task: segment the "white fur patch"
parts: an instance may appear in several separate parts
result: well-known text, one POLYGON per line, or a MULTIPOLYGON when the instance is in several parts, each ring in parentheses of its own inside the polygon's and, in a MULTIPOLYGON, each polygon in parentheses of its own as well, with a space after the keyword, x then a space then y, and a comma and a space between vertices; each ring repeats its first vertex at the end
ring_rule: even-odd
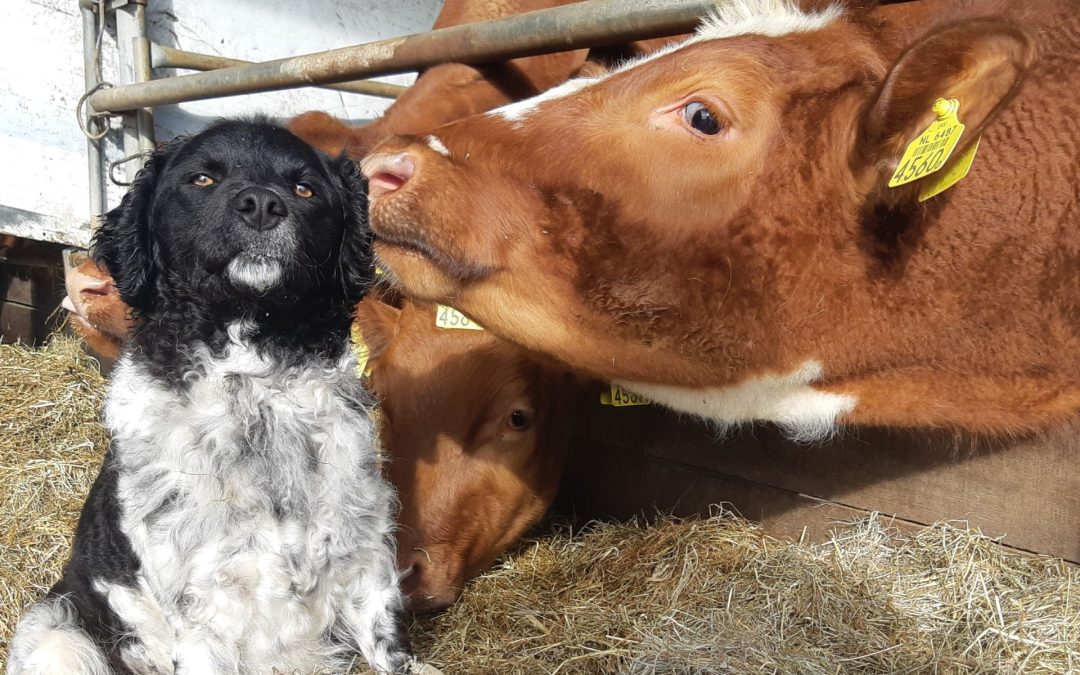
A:
POLYGON ((174 644, 174 629, 170 626, 162 609, 148 588, 145 577, 140 577, 138 586, 134 588, 100 580, 94 580, 94 589, 105 597, 110 607, 126 625, 136 627, 140 640, 132 645, 125 647, 122 658, 135 673, 151 672, 162 663, 171 663, 174 644))
POLYGON ((802 11, 794 0, 726 0, 718 3, 713 11, 706 17, 690 42, 697 42, 741 35, 757 34, 776 37, 793 33, 820 30, 842 15, 842 7, 834 4, 816 12, 802 11))
POLYGON ((817 390, 810 385, 821 378, 824 370, 818 361, 809 360, 787 375, 762 375, 733 386, 695 389, 631 382, 619 382, 626 389, 643 395, 670 408, 695 415, 726 426, 757 421, 772 422, 782 427, 791 438, 798 441, 808 442, 825 438, 835 432, 838 419, 856 408, 857 397, 817 390))
POLYGON ((277 284, 282 279, 283 271, 281 262, 275 259, 264 256, 248 255, 239 255, 231 260, 226 269, 226 275, 235 286, 248 289, 257 293, 265 292, 277 284))
POLYGON ((116 440, 115 458, 120 468, 117 493, 122 509, 121 526, 140 560, 139 587, 102 586, 114 611, 135 627, 146 653, 124 655, 130 662, 157 662, 163 649, 162 631, 168 636, 170 659, 161 665, 168 673, 175 658, 179 673, 232 672, 245 673, 342 671, 352 646, 380 670, 392 670, 403 657, 393 652, 394 614, 401 607, 392 534, 395 496, 376 468, 377 435, 368 408, 372 404, 353 374, 355 363, 350 351, 337 363, 318 362, 285 368, 246 343, 247 325, 230 326, 230 343, 221 357, 201 352, 186 391, 177 391, 151 376, 144 365, 126 354, 118 364, 106 406, 106 421, 116 440))
POLYGON ((704 41, 750 34, 776 36, 822 29, 843 14, 840 5, 832 5, 818 12, 803 12, 794 0, 720 0, 713 11, 705 18, 694 36, 682 42, 673 44, 637 59, 631 60, 609 73, 598 77, 573 79, 533 97, 491 110, 487 114, 518 124, 535 112, 542 103, 571 95, 605 79, 612 74, 627 71, 642 64, 672 53, 688 45, 704 41))
POLYGON ((567 81, 540 94, 530 98, 503 106, 490 111, 486 114, 504 119, 517 124, 536 111, 539 105, 547 101, 554 100, 568 96, 589 86, 600 80, 596 78, 575 78, 567 81))
POLYGON ((446 157, 452 156, 449 150, 437 136, 433 135, 428 135, 425 140, 429 147, 438 153, 446 157))
POLYGON ((8 656, 7 675, 56 675, 60 673, 67 675, 110 675, 111 671, 104 654, 81 627, 74 607, 63 597, 49 598, 30 607, 18 623, 10 645, 8 656))

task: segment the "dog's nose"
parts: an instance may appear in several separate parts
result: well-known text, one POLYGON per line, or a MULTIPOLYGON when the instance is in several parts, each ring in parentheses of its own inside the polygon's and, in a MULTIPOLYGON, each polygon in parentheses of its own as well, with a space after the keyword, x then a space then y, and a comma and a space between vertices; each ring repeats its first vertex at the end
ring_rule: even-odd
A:
POLYGON ((253 186, 240 191, 232 200, 232 207, 239 215, 242 222, 249 227, 258 231, 264 231, 272 229, 278 225, 288 214, 287 208, 280 196, 273 191, 264 187, 253 186))

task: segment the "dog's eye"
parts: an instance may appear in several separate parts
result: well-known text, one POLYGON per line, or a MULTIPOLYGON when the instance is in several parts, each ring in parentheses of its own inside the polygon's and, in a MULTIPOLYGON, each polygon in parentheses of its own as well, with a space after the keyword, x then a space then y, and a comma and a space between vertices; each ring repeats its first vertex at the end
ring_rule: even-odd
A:
POLYGON ((294 186, 294 193, 298 196, 305 199, 313 197, 313 191, 307 184, 299 183, 294 186))
POLYGON ((201 187, 208 187, 212 185, 216 182, 213 178, 205 174, 197 174, 191 182, 195 185, 201 187))

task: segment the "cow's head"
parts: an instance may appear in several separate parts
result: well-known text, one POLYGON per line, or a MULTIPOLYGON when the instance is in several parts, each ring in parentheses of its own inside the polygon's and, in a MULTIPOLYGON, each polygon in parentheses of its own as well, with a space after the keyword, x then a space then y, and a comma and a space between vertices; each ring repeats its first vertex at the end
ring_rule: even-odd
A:
POLYGON ((556 493, 566 452, 574 382, 560 370, 534 362, 524 350, 483 331, 440 329, 435 324, 436 306, 406 303, 401 310, 382 303, 364 302, 356 314, 373 359, 370 382, 381 401, 381 434, 389 455, 389 475, 400 497, 399 561, 411 609, 421 611, 446 606, 458 597, 466 581, 489 565, 545 513, 556 493))
POLYGON ((880 24, 874 14, 847 13, 838 8, 802 13, 791 1, 724 3, 694 38, 599 78, 573 80, 535 98, 444 126, 428 136, 389 138, 361 163, 370 183, 375 253, 410 296, 454 304, 505 337, 605 378, 698 387, 739 380, 749 364, 798 363, 803 354, 777 354, 774 336, 812 325, 821 295, 843 289, 869 264, 876 246, 893 244, 904 210, 916 209, 916 187, 885 187, 907 144, 933 120, 936 98, 959 99, 967 130, 954 154, 958 157, 1013 94, 1031 57, 1025 34, 1010 22, 988 18, 941 24, 913 40, 880 24))

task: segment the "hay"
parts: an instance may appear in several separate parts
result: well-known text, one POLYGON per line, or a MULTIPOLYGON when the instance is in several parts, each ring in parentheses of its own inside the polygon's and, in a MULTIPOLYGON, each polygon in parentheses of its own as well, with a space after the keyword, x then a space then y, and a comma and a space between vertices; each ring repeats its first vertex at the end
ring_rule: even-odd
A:
POLYGON ((0 344, 0 595, 0 671, 5 666, 9 637, 24 607, 44 593, 57 579, 69 552, 70 542, 86 493, 96 476, 106 444, 106 435, 99 418, 105 384, 95 361, 84 353, 78 340, 57 336, 45 347, 35 350, 19 345, 0 344))
POLYGON ((558 673, 562 675, 613 673, 1067 673, 1080 667, 1080 571, 1058 560, 1017 554, 965 526, 937 525, 908 535, 892 528, 877 514, 845 526, 824 546, 774 540, 746 522, 724 513, 710 519, 664 520, 645 528, 632 524, 592 524, 577 534, 566 527, 532 543, 469 586, 463 600, 442 616, 415 623, 414 636, 427 661, 449 673, 558 673))
MULTIPOLYGON (((412 630, 419 656, 451 675, 537 673, 568 675, 610 673, 1080 673, 1080 617, 1079 570, 1054 559, 1020 555, 965 527, 941 525, 910 533, 891 528, 879 515, 842 527, 829 543, 818 546, 772 539, 748 523, 723 513, 709 519, 664 520, 647 527, 630 524, 591 524, 580 533, 563 524, 551 534, 522 545, 496 569, 471 583, 463 599, 446 613, 413 621, 412 630)), ((57 338, 42 350, 0 345, 0 586, 0 670, 5 662, 9 635, 21 610, 54 582, 64 561, 82 500, 97 470, 107 440, 98 418, 105 383, 76 340, 57 338)))

